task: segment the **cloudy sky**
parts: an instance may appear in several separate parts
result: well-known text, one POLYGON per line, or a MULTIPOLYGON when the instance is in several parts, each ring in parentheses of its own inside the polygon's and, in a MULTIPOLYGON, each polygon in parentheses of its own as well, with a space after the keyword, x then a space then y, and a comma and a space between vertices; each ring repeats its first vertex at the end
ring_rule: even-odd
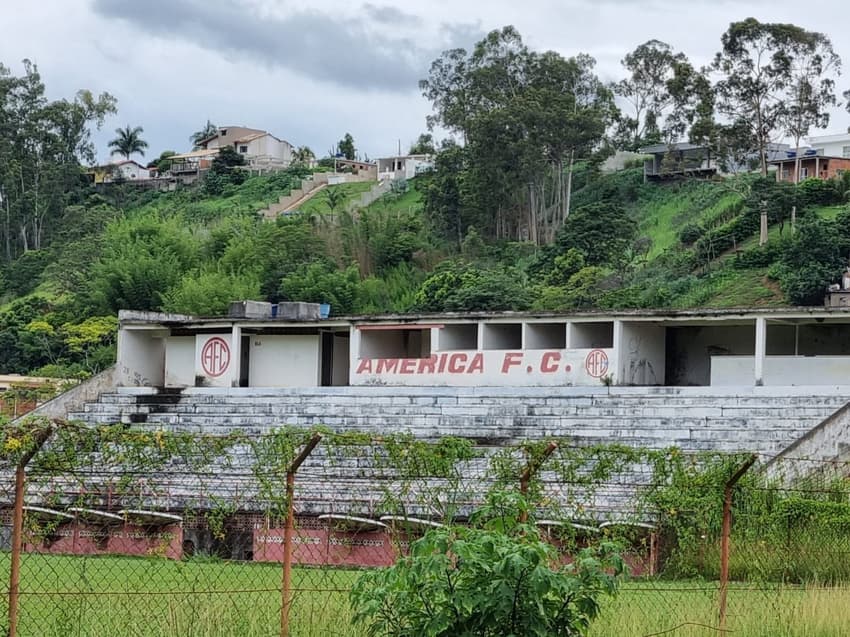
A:
MULTIPOLYGON (((165 149, 188 150, 188 137, 209 119, 216 123, 266 129, 296 145, 308 145, 321 156, 347 131, 353 134, 359 152, 374 157, 394 152, 399 142, 405 147, 424 129, 429 106, 416 87, 431 62, 444 48, 469 47, 489 30, 513 23, 533 49, 553 49, 567 56, 582 52, 595 56, 602 79, 619 79, 622 56, 647 39, 658 38, 687 53, 696 64, 706 63, 718 48, 719 38, 730 22, 753 16, 763 21, 790 22, 828 34, 847 65, 839 88, 850 88, 850 40, 846 36, 850 7, 848 0, 488 0, 368 0, 315 0, 311 3, 277 0, 0 0, 4 30, 0 42, 0 61, 21 73, 20 59, 29 58, 37 63, 53 98, 71 96, 79 88, 110 92, 118 99, 119 113, 98 136, 101 159, 113 128, 126 124, 144 126, 150 157, 165 149)), ((850 124, 850 115, 840 109, 831 120, 830 131, 843 132, 850 124)))

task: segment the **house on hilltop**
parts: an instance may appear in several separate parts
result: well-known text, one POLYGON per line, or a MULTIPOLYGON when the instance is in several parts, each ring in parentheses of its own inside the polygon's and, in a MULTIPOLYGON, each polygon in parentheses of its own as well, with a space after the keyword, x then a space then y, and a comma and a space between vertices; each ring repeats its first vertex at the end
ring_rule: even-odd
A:
POLYGON ((433 168, 433 157, 428 154, 413 154, 411 155, 399 155, 390 157, 386 157, 377 159, 378 180, 395 179, 410 179, 421 173, 433 168))
POLYGON ((797 151, 791 150, 786 152, 786 157, 770 162, 777 167, 777 180, 794 183, 811 178, 828 179, 841 176, 844 172, 850 170, 850 157, 842 157, 826 155, 822 149, 799 149, 799 158, 797 151), (799 179, 797 175, 798 161, 799 163, 799 179))
POLYGON ((207 151, 216 150, 229 146, 245 157, 247 167, 260 171, 287 168, 292 162, 292 146, 289 142, 280 139, 268 132, 263 130, 234 126, 220 127, 214 135, 202 140, 198 143, 199 149, 207 151))
POLYGON ((152 178, 151 171, 147 168, 134 160, 127 159, 94 168, 88 173, 94 184, 100 184, 111 183, 122 180, 131 181, 137 181, 148 180, 152 178))
POLYGON ((681 177, 711 177, 718 172, 717 158, 712 156, 711 150, 708 146, 682 142, 677 142, 669 144, 656 144, 639 149, 640 154, 651 155, 644 161, 644 180, 660 180, 681 177))

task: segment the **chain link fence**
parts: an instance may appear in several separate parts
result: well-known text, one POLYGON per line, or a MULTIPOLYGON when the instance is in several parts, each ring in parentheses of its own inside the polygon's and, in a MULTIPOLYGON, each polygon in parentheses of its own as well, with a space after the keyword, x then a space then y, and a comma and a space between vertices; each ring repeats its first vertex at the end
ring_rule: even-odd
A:
POLYGON ((765 635, 841 635, 848 621, 850 521, 846 463, 754 457, 744 454, 683 454, 674 449, 644 450, 613 446, 575 447, 567 440, 521 443, 505 448, 449 437, 430 441, 401 436, 375 438, 365 434, 285 429, 221 436, 117 426, 89 428, 70 423, 34 421, 3 430, 0 469, 6 478, 0 485, 0 564, 3 590, 0 613, 7 635, 365 636, 365 626, 354 624, 350 593, 364 573, 396 564, 428 530, 472 526, 495 493, 522 493, 530 507, 517 513, 557 550, 563 564, 576 559, 582 549, 609 540, 617 544, 628 569, 616 596, 602 600, 602 610, 589 635, 765 635))

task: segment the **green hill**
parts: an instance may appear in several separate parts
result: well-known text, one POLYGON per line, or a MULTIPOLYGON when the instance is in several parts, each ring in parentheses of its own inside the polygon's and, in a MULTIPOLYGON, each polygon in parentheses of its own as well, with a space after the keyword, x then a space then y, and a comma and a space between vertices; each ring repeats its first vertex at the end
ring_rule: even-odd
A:
MULTIPOLYGON (((446 310, 672 308, 757 306, 819 301, 824 287, 841 271, 850 247, 848 215, 840 184, 807 183, 796 189, 797 227, 792 232, 784 189, 749 176, 719 181, 644 183, 640 169, 599 176, 586 168, 576 176, 571 213, 552 243, 540 247, 517 241, 487 241, 472 227, 463 228, 460 244, 444 238, 436 225, 446 218, 445 204, 434 197, 435 176, 420 176, 357 212, 328 215, 328 203, 318 196, 302 213, 266 222, 255 213, 294 188, 303 174, 293 171, 216 183, 216 193, 202 187, 171 192, 141 191, 129 185, 89 191, 58 220, 45 247, 22 254, 0 271, 0 371, 84 376, 108 364, 114 344, 114 317, 118 309, 168 310, 208 315, 224 312, 232 298, 329 301, 335 314, 446 310), (772 223, 767 246, 758 246, 759 206, 767 199, 772 223)), ((371 184, 335 187, 344 193, 340 211, 371 184)))

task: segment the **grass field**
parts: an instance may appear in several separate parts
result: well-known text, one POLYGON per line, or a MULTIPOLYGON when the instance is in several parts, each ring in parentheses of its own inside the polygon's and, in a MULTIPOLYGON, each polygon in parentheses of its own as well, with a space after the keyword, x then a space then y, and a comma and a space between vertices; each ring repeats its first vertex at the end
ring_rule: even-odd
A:
MULTIPOLYGON (((189 637, 265 637, 279 634, 281 570, 279 564, 235 563, 197 559, 180 562, 140 558, 45 556, 28 554, 22 560, 20 636, 56 637, 120 635, 154 637, 178 635, 189 637)), ((714 582, 680 581, 634 581, 625 584, 618 598, 603 600, 603 614, 591 629, 590 637, 631 636, 642 637, 660 633, 682 637, 718 636, 717 625, 717 588, 714 582)), ((850 624, 850 588, 785 587, 733 584, 730 590, 727 628, 737 637, 836 637, 847 635, 850 624)), ((358 575, 356 570, 294 569, 293 582, 296 593, 292 611, 292 637, 334 636, 361 637, 351 626, 346 592, 358 575)), ((8 582, 9 554, 0 554, 0 573, 8 582)), ((7 595, 3 590, 0 607, 5 623, 7 595)))

